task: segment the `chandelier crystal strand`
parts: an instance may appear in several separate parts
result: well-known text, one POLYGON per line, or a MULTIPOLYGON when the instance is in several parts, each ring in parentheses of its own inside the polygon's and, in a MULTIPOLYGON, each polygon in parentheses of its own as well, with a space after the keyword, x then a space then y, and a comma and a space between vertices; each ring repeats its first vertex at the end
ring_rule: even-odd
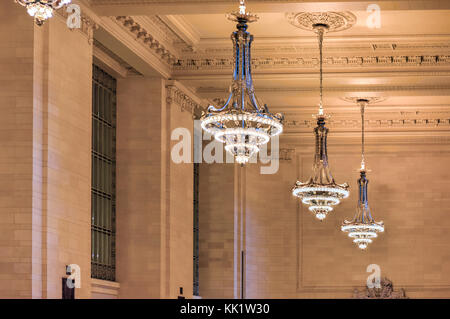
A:
POLYGON ((283 121, 284 117, 280 114, 271 114, 266 105, 261 107, 255 94, 251 70, 251 45, 254 37, 247 31, 248 23, 257 21, 258 17, 246 11, 245 1, 241 0, 238 12, 231 13, 227 18, 237 23, 237 31, 233 32, 231 36, 234 48, 234 72, 229 97, 223 105, 218 107, 210 105, 201 118, 201 125, 204 130, 214 136, 216 140, 225 144, 225 149, 234 156, 236 162, 242 165, 249 162, 250 158, 258 153, 261 146, 269 142, 271 137, 281 134, 283 130, 283 121))
POLYGON ((356 213, 352 221, 347 221, 346 219, 341 227, 342 232, 347 232, 349 237, 353 239, 353 241, 359 248, 363 250, 367 248, 368 244, 372 243, 374 238, 376 238, 380 232, 384 232, 384 222, 377 222, 373 219, 368 202, 368 184, 369 182, 366 176, 367 173, 365 159, 365 108, 368 102, 366 99, 359 99, 358 102, 361 111, 362 129, 362 149, 361 147, 362 156, 360 173, 360 177, 358 181, 359 187, 359 199, 356 213))
POLYGON ((320 94, 319 111, 316 116, 317 122, 317 126, 314 130, 315 138, 315 155, 313 167, 313 173, 308 182, 304 183, 297 181, 292 191, 293 195, 300 198, 303 204, 309 205, 309 210, 314 214, 316 218, 322 221, 333 209, 333 207, 339 204, 341 200, 349 196, 348 184, 337 184, 334 179, 329 168, 327 152, 327 142, 328 128, 325 127, 325 121, 326 117, 323 108, 323 40, 324 34, 328 27, 326 24, 315 24, 314 29, 318 36, 320 56, 320 94))
POLYGON ((41 26, 45 21, 53 16, 53 11, 61 8, 65 5, 71 3, 71 0, 14 0, 16 2, 25 7, 26 7, 28 14, 34 18, 37 25, 41 26))

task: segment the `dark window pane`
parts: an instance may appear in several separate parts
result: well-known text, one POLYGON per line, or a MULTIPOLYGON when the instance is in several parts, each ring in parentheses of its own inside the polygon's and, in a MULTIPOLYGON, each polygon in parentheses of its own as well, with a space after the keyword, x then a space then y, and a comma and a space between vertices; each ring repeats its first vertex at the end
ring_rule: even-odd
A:
POLYGON ((92 123, 92 207, 91 238, 92 242, 91 247, 92 253, 91 264, 91 277, 99 279, 114 281, 115 276, 115 176, 116 113, 116 80, 106 72, 94 65, 93 70, 92 123))

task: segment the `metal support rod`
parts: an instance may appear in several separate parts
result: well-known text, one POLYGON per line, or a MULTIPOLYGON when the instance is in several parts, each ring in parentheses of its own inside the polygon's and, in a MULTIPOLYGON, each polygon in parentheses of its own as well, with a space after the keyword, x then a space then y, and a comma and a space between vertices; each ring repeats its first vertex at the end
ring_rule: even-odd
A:
POLYGON ((365 171, 365 108, 368 102, 367 100, 363 99, 359 99, 357 102, 360 107, 362 124, 362 144, 361 153, 362 157, 361 166, 361 171, 365 171))
POLYGON ((320 56, 320 102, 319 107, 321 111, 318 112, 322 114, 323 114, 323 41, 324 30, 321 28, 319 28, 318 31, 319 46, 320 56))

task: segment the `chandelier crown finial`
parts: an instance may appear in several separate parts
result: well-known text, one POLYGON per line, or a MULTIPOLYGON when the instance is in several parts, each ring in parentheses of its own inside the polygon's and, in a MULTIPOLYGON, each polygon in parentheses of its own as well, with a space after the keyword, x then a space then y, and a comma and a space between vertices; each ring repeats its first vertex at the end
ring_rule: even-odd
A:
POLYGON ((230 20, 238 23, 238 28, 247 28, 247 23, 249 23, 256 22, 259 18, 258 16, 247 11, 245 0, 240 0, 239 6, 239 10, 235 12, 233 12, 227 15, 228 19, 230 20))

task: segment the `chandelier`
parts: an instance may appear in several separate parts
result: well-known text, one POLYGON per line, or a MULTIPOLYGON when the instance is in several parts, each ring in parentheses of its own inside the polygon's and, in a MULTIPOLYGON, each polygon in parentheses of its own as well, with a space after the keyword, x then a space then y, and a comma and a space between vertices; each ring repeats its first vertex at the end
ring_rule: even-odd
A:
POLYGON ((34 17, 36 24, 40 26, 48 19, 52 17, 53 11, 58 9, 72 2, 69 0, 14 0, 18 3, 26 7, 27 11, 30 16, 34 17))
POLYGON ((234 50, 234 72, 229 97, 222 106, 216 107, 212 105, 208 107, 207 112, 202 114, 201 125, 204 130, 214 136, 217 141, 225 144, 225 149, 234 156, 236 162, 242 165, 248 162, 251 157, 259 152, 261 146, 269 142, 271 137, 281 134, 283 130, 283 116, 279 114, 271 114, 266 105, 261 107, 255 94, 251 70, 251 44, 254 38, 247 30, 247 24, 258 20, 257 16, 246 12, 245 0, 240 0, 239 12, 235 12, 228 15, 228 19, 237 23, 237 30, 231 34, 234 50))
POLYGON ((309 210, 321 221, 326 218, 327 214, 333 210, 333 206, 339 205, 341 199, 349 197, 348 184, 337 184, 332 175, 328 164, 327 147, 327 142, 328 128, 325 127, 325 121, 326 117, 323 110, 323 40, 324 34, 328 29, 328 24, 317 23, 312 26, 318 36, 320 56, 320 96, 319 111, 316 116, 317 122, 317 126, 314 130, 315 138, 315 155, 313 167, 313 173, 309 180, 304 183, 297 181, 292 191, 293 195, 300 198, 305 205, 309 205, 309 210))
POLYGON ((384 232, 384 222, 376 222, 373 218, 371 214, 368 202, 368 180, 366 176, 365 152, 364 149, 364 113, 368 100, 364 99, 359 99, 358 102, 361 110, 362 128, 362 158, 360 172, 360 177, 358 181, 359 187, 359 199, 356 213, 352 221, 345 221, 341 227, 341 230, 348 233, 348 235, 359 248, 363 250, 367 248, 368 244, 372 243, 373 239, 377 237, 379 232, 384 232))

